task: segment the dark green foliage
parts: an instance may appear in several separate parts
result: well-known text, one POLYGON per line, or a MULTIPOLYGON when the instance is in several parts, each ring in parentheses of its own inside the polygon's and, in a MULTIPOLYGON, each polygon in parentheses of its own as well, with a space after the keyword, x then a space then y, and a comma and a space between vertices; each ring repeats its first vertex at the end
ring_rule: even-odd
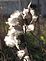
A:
POLYGON ((8 27, 10 26, 6 25, 5 21, 1 21, 0 19, 0 33, 7 33, 8 31, 8 27))
POLYGON ((46 58, 46 52, 44 51, 46 51, 44 47, 42 46, 44 46, 41 42, 41 44, 39 43, 43 40, 38 39, 37 36, 33 35, 32 32, 30 32, 26 34, 26 37, 27 47, 29 51, 29 54, 32 55, 33 59, 33 60, 40 61, 45 61, 46 60, 45 56, 46 58))

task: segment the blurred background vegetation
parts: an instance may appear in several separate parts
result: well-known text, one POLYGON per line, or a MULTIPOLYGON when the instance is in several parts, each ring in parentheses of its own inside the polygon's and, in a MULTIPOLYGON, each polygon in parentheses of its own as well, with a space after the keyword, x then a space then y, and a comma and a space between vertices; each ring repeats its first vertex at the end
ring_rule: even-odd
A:
MULTIPOLYGON (((26 33, 25 39, 26 39, 26 44, 29 51, 28 52, 29 52, 30 57, 32 58, 32 61, 46 61, 46 17, 39 16, 39 18, 38 21, 37 21, 34 23, 35 28, 33 32, 26 33), (38 22, 38 21, 40 21, 38 22)), ((0 14, 0 51, 2 51, 4 57, 4 61, 6 60, 6 61, 17 61, 18 58, 16 57, 16 51, 17 49, 14 47, 14 48, 10 48, 10 47, 8 47, 5 45, 4 39, 7 34, 8 31, 8 28, 9 26, 4 23, 7 21, 7 19, 9 18, 9 15, 6 14, 6 15, 3 15, 3 11, 1 9, 0 12, 1 14, 0 14)), ((1 53, 1 52, 0 53, 1 53)))

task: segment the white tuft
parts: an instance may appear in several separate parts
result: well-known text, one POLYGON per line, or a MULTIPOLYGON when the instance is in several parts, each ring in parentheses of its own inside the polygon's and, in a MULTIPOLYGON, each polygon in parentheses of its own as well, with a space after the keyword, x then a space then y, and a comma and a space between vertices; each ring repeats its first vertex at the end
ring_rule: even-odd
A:
POLYGON ((22 59, 23 55, 24 57, 25 51, 23 50, 21 50, 17 52, 17 56, 21 59, 22 59))
POLYGON ((30 2, 28 6, 28 10, 30 8, 31 2, 30 2))
POLYGON ((34 31, 34 26, 35 25, 31 24, 27 27, 27 31, 26 29, 27 32, 32 31, 34 31))
POLYGON ((16 38, 19 33, 20 33, 22 32, 16 29, 13 28, 15 27, 12 27, 19 24, 18 19, 18 15, 19 17, 20 13, 21 12, 17 11, 9 16, 11 17, 9 19, 8 17, 8 22, 5 23, 8 24, 10 26, 9 29, 8 33, 4 40, 7 46, 12 47, 16 46, 17 48, 18 50, 19 48, 20 40, 17 40, 16 38))
POLYGON ((21 12, 17 11, 15 12, 11 15, 9 16, 12 18, 19 18, 17 17, 21 14, 19 13, 21 12))
POLYGON ((36 21, 38 17, 38 15, 37 17, 36 15, 32 17, 34 21, 36 21))
POLYGON ((23 60, 24 61, 30 61, 30 60, 29 56, 25 56, 23 60))
POLYGON ((23 13, 24 14, 26 14, 28 11, 29 10, 24 8, 23 13))
POLYGON ((14 41, 13 36, 6 36, 4 40, 7 46, 12 47, 13 47, 15 42, 14 41))

